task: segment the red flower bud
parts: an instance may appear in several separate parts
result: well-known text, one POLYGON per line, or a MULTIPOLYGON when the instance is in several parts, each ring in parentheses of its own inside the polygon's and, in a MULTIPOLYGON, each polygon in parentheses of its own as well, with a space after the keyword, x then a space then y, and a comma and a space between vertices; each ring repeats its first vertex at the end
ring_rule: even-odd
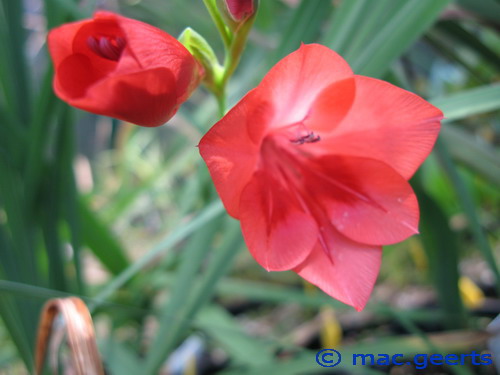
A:
POLYGON ((199 64, 183 45, 170 35, 150 25, 108 12, 97 12, 92 19, 67 24, 52 30, 48 37, 48 46, 55 67, 54 90, 58 97, 73 106, 91 112, 112 117, 144 126, 159 126, 169 120, 200 82, 203 70, 199 64))
POLYGON ((232 18, 236 21, 240 21, 249 17, 255 13, 255 0, 225 0, 227 8, 232 18))

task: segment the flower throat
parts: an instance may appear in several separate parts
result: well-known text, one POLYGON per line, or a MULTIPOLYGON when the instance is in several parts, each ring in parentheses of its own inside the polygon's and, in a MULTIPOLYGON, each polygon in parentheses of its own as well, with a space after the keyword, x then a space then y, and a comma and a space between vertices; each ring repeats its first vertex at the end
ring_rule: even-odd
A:
POLYGON ((87 45, 94 53, 103 58, 114 61, 118 61, 126 45, 125 39, 121 37, 101 36, 100 37, 90 36, 87 40, 87 45))

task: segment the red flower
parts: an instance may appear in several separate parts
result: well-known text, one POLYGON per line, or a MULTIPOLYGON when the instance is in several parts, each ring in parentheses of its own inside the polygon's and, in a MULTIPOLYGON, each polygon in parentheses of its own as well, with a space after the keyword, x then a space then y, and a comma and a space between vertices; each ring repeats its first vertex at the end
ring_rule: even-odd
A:
POLYGON ((345 61, 333 51, 321 45, 303 45, 300 49, 282 60, 270 71, 257 88, 250 92, 204 136, 200 143, 200 152, 208 167, 219 194, 229 214, 240 220, 244 238, 252 255, 268 271, 292 270, 333 297, 360 310, 365 306, 378 274, 381 258, 381 246, 403 240, 417 232, 419 215, 417 200, 407 181, 431 151, 440 127, 441 111, 417 96, 380 80, 354 75, 345 61))
POLYGON ((255 13, 255 0, 225 0, 228 11, 232 18, 236 21, 240 21, 249 17, 255 13))
POLYGON ((54 90, 61 99, 78 108, 99 114, 117 118, 144 126, 158 126, 170 119, 200 81, 201 77, 201 67, 184 46, 173 37, 162 31, 147 24, 108 12, 97 12, 92 19, 67 24, 52 30, 48 36, 49 50, 55 67, 54 90))

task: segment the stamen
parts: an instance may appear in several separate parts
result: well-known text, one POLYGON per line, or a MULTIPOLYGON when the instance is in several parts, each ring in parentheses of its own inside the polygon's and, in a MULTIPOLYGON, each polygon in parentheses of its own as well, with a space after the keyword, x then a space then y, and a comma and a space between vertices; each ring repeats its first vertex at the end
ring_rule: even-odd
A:
POLYGON ((305 135, 301 135, 293 139, 290 139, 290 142, 296 144, 301 145, 305 143, 313 143, 317 142, 321 139, 319 135, 314 134, 314 132, 309 132, 305 135))
POLYGON ((90 36, 87 40, 87 44, 90 49, 99 56, 106 59, 114 61, 118 61, 126 45, 126 42, 124 38, 120 37, 100 36, 101 37, 90 36))
POLYGON ((314 143, 320 141, 321 137, 310 130, 308 128, 304 123, 304 121, 300 121, 289 125, 283 128, 288 136, 290 142, 294 144, 301 145, 305 143, 314 143))

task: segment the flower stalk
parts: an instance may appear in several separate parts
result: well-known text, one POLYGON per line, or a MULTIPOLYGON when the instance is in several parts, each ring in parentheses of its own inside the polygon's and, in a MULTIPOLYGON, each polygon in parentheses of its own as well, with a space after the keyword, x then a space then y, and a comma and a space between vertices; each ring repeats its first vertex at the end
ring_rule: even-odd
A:
POLYGON ((224 17, 224 11, 219 8, 216 0, 204 0, 204 3, 218 30, 224 45, 224 62, 222 65, 218 64, 212 69, 214 73, 213 82, 208 82, 207 87, 216 97, 219 109, 219 113, 221 117, 225 114, 226 106, 226 89, 229 79, 237 68, 249 34, 256 16, 256 12, 250 15, 237 24, 228 17, 224 17))

